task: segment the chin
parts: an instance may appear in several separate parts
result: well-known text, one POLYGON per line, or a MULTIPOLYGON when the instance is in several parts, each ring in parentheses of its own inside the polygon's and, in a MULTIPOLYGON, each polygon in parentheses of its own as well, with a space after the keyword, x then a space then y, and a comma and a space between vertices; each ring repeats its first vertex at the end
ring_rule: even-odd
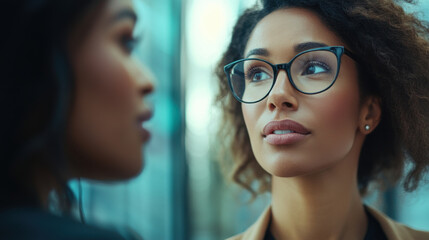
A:
MULTIPOLYGON (((110 166, 106 166, 112 169, 109 171, 112 177, 116 178, 118 180, 125 180, 133 178, 137 176, 141 173, 144 168, 144 162, 142 150, 139 146, 137 149, 131 149, 127 152, 122 152, 122 154, 118 154, 114 159, 110 159, 110 166)), ((108 163, 107 159, 105 162, 108 163)))
POLYGON ((308 175, 322 170, 326 168, 322 166, 317 166, 313 163, 307 162, 303 159, 299 159, 295 158, 294 160, 288 159, 265 159, 264 162, 259 162, 262 168, 266 171, 273 176, 284 178, 296 177, 308 175))
POLYGON ((96 176, 96 180, 105 181, 124 181, 132 179, 138 176, 142 171, 143 170, 143 166, 139 167, 137 167, 130 169, 125 169, 117 168, 110 171, 105 172, 103 175, 96 176))
POLYGON ((268 169, 263 168, 273 176, 284 178, 296 177, 306 175, 308 174, 308 171, 295 167, 287 167, 284 166, 280 167, 272 167, 268 169))
POLYGON ((113 171, 117 171, 117 174, 111 174, 115 176, 117 180, 127 180, 136 177, 141 174, 144 168, 144 162, 142 158, 137 158, 139 159, 133 159, 132 164, 130 164, 130 162, 124 161, 123 162, 124 164, 128 163, 126 166, 117 166, 119 167, 113 169, 113 171))
POLYGON ((94 180, 101 181, 124 181, 129 180, 138 176, 142 171, 144 167, 144 162, 141 157, 137 158, 131 158, 127 158, 104 159, 104 163, 99 164, 98 167, 94 165, 90 167, 81 166, 81 177, 94 180), (111 164, 105 164, 109 162, 111 164))

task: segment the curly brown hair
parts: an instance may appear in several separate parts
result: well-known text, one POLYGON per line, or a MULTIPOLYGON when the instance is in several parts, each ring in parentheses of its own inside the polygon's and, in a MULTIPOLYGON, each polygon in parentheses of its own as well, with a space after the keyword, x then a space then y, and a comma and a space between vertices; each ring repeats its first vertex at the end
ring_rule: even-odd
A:
MULTIPOLYGON (((240 17, 235 25, 230 43, 216 69, 220 89, 216 99, 223 112, 223 127, 218 134, 223 139, 224 149, 232 152, 233 165, 231 175, 234 181, 254 194, 265 192, 270 188, 270 177, 257 162, 253 154, 241 110, 241 103, 235 100, 230 91, 227 78, 223 70, 223 66, 233 61, 243 58, 244 50, 250 35, 257 23, 267 15, 278 9, 295 7, 308 9, 316 13, 329 28, 339 36, 361 60, 359 67, 359 88, 361 101, 369 96, 376 96, 381 100, 382 118, 377 128, 367 136, 361 150, 358 171, 358 184, 362 195, 366 190, 369 183, 375 180, 382 180, 386 183, 394 184, 401 178, 406 163, 409 162, 411 167, 404 180, 404 190, 411 191, 416 189, 423 175, 429 169, 429 24, 420 20, 414 15, 405 12, 398 1, 387 0, 262 0, 262 4, 246 10, 240 17), (257 188, 252 184, 259 183, 257 188)), ((224 153, 222 159, 229 159, 224 153)))

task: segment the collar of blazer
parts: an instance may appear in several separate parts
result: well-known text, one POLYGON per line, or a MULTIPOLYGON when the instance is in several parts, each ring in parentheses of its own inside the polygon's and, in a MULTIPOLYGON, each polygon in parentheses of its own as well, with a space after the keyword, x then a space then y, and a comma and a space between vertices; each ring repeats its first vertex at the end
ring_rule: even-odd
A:
MULTIPOLYGON (((380 224, 388 239, 391 240, 418 240, 429 239, 429 232, 415 230, 404 225, 394 221, 388 217, 384 214, 370 207, 367 207, 369 211, 380 224)), ((263 212, 255 223, 249 227, 246 231, 241 234, 231 237, 226 240, 238 240, 242 239, 247 240, 261 240, 263 239, 271 217, 271 206, 268 206, 263 212)))

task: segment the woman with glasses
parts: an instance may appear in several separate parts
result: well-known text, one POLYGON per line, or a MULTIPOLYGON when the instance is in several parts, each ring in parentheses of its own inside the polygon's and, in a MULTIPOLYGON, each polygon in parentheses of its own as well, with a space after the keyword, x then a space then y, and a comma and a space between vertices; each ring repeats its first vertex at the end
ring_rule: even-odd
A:
POLYGON ((225 125, 220 131, 232 153, 234 167, 232 171, 233 180, 254 194, 271 191, 272 203, 248 230, 230 239, 345 239, 349 240, 390 239, 429 239, 429 233, 414 230, 393 221, 381 213, 363 204, 361 199, 371 182, 395 184, 402 175, 406 163, 410 163, 411 169, 405 176, 404 186, 409 192, 415 189, 429 164, 429 28, 412 15, 408 14, 393 0, 352 0, 348 1, 294 0, 263 0, 262 5, 246 10, 236 23, 230 44, 217 69, 220 85, 219 102, 223 109, 225 125))
POLYGON ((141 125, 151 117, 151 110, 144 98, 154 90, 152 80, 132 53, 137 41, 134 29, 138 18, 131 0, 19 0, 2 2, 1 15, 2 19, 1 58, 1 78, 0 91, 2 118, 0 141, 1 180, 0 217, 0 239, 122 239, 135 237, 129 232, 122 234, 85 224, 75 219, 75 198, 67 184, 70 179, 83 178, 104 181, 127 180, 139 174, 143 168, 142 147, 149 138, 149 132, 141 125))

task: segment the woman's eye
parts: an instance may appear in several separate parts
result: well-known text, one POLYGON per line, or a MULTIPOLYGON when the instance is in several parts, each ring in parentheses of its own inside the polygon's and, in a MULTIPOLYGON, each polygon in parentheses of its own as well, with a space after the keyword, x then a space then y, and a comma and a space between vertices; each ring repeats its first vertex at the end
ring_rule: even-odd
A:
POLYGON ((131 36, 125 36, 121 37, 121 45, 127 53, 131 54, 133 52, 137 45, 139 41, 139 38, 131 36))
POLYGON ((309 62, 305 67, 302 72, 302 75, 308 75, 326 73, 330 71, 330 70, 329 66, 321 62, 309 62))
POLYGON ((258 82, 263 81, 269 79, 271 79, 271 76, 266 72, 260 69, 256 69, 258 70, 254 70, 250 71, 246 78, 248 81, 253 82, 258 82))

